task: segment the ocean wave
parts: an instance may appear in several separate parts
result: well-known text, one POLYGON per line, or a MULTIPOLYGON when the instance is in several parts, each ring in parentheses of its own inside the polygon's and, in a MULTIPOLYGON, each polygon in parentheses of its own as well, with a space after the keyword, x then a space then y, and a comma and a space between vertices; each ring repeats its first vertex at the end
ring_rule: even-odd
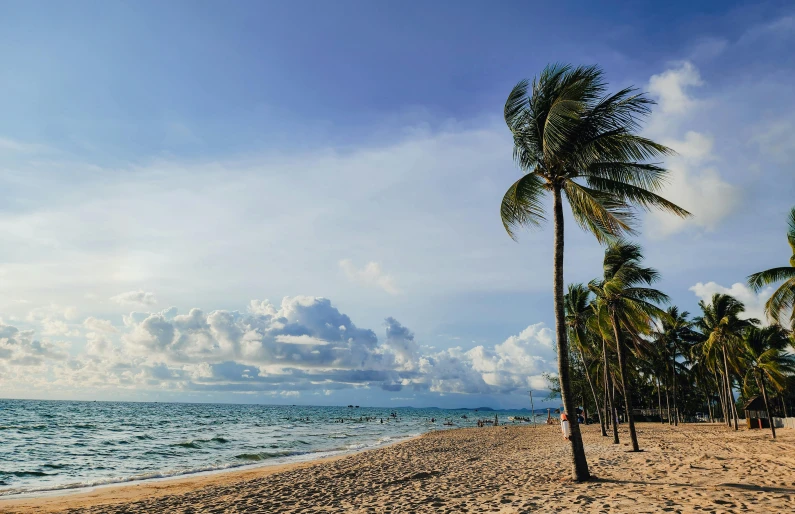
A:
POLYGON ((283 451, 251 453, 245 453, 234 456, 236 459, 241 460, 256 462, 277 458, 301 455, 311 452, 298 452, 285 450, 283 451))
MULTIPOLYGON (((224 464, 186 469, 159 471, 147 473, 126 477, 117 477, 56 485, 40 487, 23 487, 0 490, 0 497, 27 494, 77 489, 99 486, 158 479, 169 478, 192 474, 219 471, 245 466, 247 464, 239 463, 228 463, 224 464)), ((0 476, 7 473, 0 471, 0 476)), ((1 481, 0 485, 8 485, 1 481)))
POLYGON ((197 439, 175 443, 171 445, 185 448, 198 449, 204 444, 211 443, 218 443, 223 444, 231 442, 229 439, 219 436, 211 438, 207 439, 197 439))
POLYGON ((44 472, 37 471, 0 471, 0 476, 4 475, 8 476, 25 477, 38 477, 49 476, 53 474, 44 472))

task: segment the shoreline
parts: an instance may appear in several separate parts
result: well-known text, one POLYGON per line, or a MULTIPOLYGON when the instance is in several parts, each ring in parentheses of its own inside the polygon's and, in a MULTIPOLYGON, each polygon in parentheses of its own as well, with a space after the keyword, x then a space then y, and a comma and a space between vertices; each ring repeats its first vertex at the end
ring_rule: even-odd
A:
POLYGON ((685 424, 675 427, 651 422, 636 425, 643 453, 629 452, 627 427, 620 425, 621 445, 612 445, 612 437, 600 437, 598 424, 581 427, 593 481, 581 483, 572 482, 570 445, 562 439, 559 426, 509 426, 440 430, 382 447, 305 462, 97 488, 75 494, 0 501, 0 511, 5 513, 138 514, 215 512, 280 513, 324 512, 365 514, 375 512, 557 512, 561 510, 581 512, 719 512, 748 511, 787 512, 795 502, 795 429, 781 429, 774 441, 766 431, 743 429, 737 432, 719 424, 685 424))
POLYGON ((137 494, 147 490, 154 492, 169 491, 176 488, 181 489, 183 485, 194 485, 202 487, 225 478, 239 480, 272 474, 331 461, 366 452, 373 451, 400 444, 419 438, 439 429, 394 440, 359 449, 322 451, 288 457, 286 461, 267 461, 193 472, 189 471, 167 476, 135 479, 134 477, 99 484, 66 486, 10 494, 0 495, 0 512, 5 507, 18 508, 27 502, 44 507, 48 500, 58 502, 83 496, 94 498, 106 491, 113 493, 115 489, 138 488, 137 494))

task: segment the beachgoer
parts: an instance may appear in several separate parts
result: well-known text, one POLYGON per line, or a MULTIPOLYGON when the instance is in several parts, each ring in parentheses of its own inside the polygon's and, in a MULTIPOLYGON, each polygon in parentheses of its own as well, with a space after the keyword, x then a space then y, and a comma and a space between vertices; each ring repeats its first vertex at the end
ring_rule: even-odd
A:
POLYGON ((563 411, 560 418, 561 420, 561 427, 563 435, 564 440, 570 440, 570 426, 567 414, 563 411))

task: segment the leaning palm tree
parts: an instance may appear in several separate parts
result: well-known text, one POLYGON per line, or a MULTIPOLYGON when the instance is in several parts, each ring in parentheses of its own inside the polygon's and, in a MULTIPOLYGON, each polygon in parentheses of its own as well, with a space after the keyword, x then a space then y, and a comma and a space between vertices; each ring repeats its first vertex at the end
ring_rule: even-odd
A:
POLYGON ((781 281, 784 281, 772 295, 765 305, 765 311, 770 320, 777 324, 784 325, 787 317, 789 317, 789 325, 791 330, 795 330, 795 206, 789 213, 787 238, 792 251, 788 266, 772 268, 752 275, 748 277, 748 284, 757 292, 764 286, 781 281))
POLYGON ((789 342, 787 333, 778 324, 762 328, 752 327, 746 330, 743 336, 742 362, 746 371, 745 378, 746 389, 751 378, 762 395, 773 438, 777 437, 769 406, 766 387, 768 382, 781 391, 784 387, 787 377, 795 372, 795 361, 785 350, 789 342))
POLYGON ((640 451, 637 439, 632 412, 631 390, 628 378, 627 358, 627 338, 631 339, 638 348, 645 343, 639 336, 649 333, 652 319, 661 317, 664 313, 655 303, 668 303, 668 296, 650 286, 659 279, 659 274, 655 269, 643 267, 640 262, 643 258, 640 246, 619 241, 607 247, 604 260, 604 279, 600 281, 591 281, 588 286, 607 310, 616 343, 620 378, 623 391, 624 403, 633 451, 640 451))
POLYGON ((593 353, 593 335, 588 329, 588 321, 594 315, 590 305, 590 291, 582 284, 570 284, 567 293, 564 297, 566 316, 566 324, 569 329, 569 337, 573 344, 574 350, 578 353, 583 365, 584 373, 593 397, 599 421, 602 436, 607 436, 596 392, 589 368, 593 361, 590 357, 593 353))
MULTIPOLYGON (((550 193, 553 201, 554 251, 553 298, 556 329, 558 364, 562 402, 567 411, 574 412, 575 407, 571 389, 563 298, 564 292, 563 265, 564 237, 563 195, 568 200, 576 222, 602 242, 632 231, 633 204, 646 209, 658 208, 683 217, 690 215, 687 211, 656 194, 663 186, 668 170, 647 161, 672 153, 669 148, 636 134, 640 120, 649 114, 653 101, 632 87, 608 95, 602 70, 595 66, 573 68, 567 65, 552 65, 546 67, 532 86, 525 80, 518 83, 509 94, 504 111, 505 120, 513 136, 515 161, 526 174, 509 187, 502 201, 500 212, 505 229, 514 238, 517 226, 539 225, 544 219, 543 195, 550 193)), ((578 424, 572 416, 571 433, 573 477, 576 481, 588 480, 590 476, 578 424)))
POLYGON ((697 326, 705 338, 702 349, 722 376, 722 387, 725 397, 725 413, 729 424, 728 416, 731 415, 734 422, 734 429, 738 431, 738 418, 732 386, 732 379, 729 369, 731 360, 735 358, 744 331, 758 323, 757 319, 740 319, 739 317, 745 310, 744 304, 733 297, 725 294, 716 293, 712 297, 710 303, 698 302, 703 314, 695 320, 697 326))

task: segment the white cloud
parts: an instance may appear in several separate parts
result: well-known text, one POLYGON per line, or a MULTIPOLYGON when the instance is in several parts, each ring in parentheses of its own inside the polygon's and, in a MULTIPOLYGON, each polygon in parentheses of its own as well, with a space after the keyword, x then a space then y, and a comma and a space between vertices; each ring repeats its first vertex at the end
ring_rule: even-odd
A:
MULTIPOLYGON (((534 325, 492 347, 480 345, 466 352, 458 347, 439 351, 418 344, 413 333, 394 318, 386 318, 384 336, 380 338, 371 330, 359 328, 325 298, 301 296, 284 298, 278 306, 266 301, 251 301, 248 313, 220 310, 208 312, 192 308, 187 314, 177 315, 174 308, 154 313, 133 313, 125 317, 125 328, 121 332, 110 321, 88 316, 81 324, 87 332, 83 351, 69 358, 66 345, 34 340, 33 331, 20 331, 14 326, 0 325, 0 387, 11 387, 23 383, 36 387, 78 390, 115 388, 143 390, 217 391, 268 394, 281 392, 330 391, 353 387, 376 387, 388 391, 408 390, 446 394, 493 394, 544 388, 540 374, 555 370, 552 332, 542 324, 534 325)), ((37 320, 44 331, 49 329, 50 318, 37 320)))
POLYGON ((106 333, 110 333, 117 332, 117 330, 113 325, 111 321, 107 320, 100 319, 93 317, 89 317, 84 320, 83 325, 85 329, 91 332, 106 333))
POLYGON ((698 71, 692 63, 686 62, 677 67, 651 77, 648 87, 650 93, 659 101, 659 109, 653 113, 647 132, 654 138, 675 150, 678 155, 666 159, 666 165, 670 172, 666 186, 662 193, 664 197, 689 211, 693 216, 686 220, 658 211, 652 211, 647 218, 647 223, 652 229, 647 231, 651 237, 665 237, 690 227, 712 231, 741 204, 741 190, 725 180, 718 169, 718 159, 714 151, 714 139, 711 134, 689 130, 682 134, 679 127, 692 120, 704 103, 689 95, 689 88, 703 84, 698 71))
POLYGON ((661 114, 683 114, 696 105, 697 101, 688 94, 687 89, 693 86, 699 86, 703 84, 698 70, 691 62, 684 62, 677 68, 667 70, 660 74, 654 75, 649 80, 648 89, 649 93, 657 98, 661 114))
POLYGON ((390 294, 398 294, 399 291, 390 275, 385 273, 377 262, 370 262, 360 269, 357 268, 350 259, 344 259, 339 262, 340 267, 348 278, 354 282, 370 286, 375 286, 380 288, 390 294))
POLYGON ((319 345, 328 345, 329 342, 318 338, 307 335, 282 335, 284 334, 275 336, 275 341, 279 343, 316 346, 319 345))
POLYGON ((700 299, 707 303, 711 301, 712 296, 717 293, 730 295, 743 303, 745 307, 745 312, 741 317, 745 319, 751 318, 755 318, 767 325, 767 318, 764 312, 764 305, 773 292, 772 288, 766 288, 757 293, 753 291, 746 285, 742 283, 736 283, 727 288, 711 281, 707 283, 700 282, 689 288, 700 299))
POLYGON ((120 305, 127 306, 133 306, 146 307, 154 305, 158 302, 157 301, 154 294, 150 292, 146 292, 142 290, 138 290, 134 291, 130 291, 111 297, 110 300, 120 305))

